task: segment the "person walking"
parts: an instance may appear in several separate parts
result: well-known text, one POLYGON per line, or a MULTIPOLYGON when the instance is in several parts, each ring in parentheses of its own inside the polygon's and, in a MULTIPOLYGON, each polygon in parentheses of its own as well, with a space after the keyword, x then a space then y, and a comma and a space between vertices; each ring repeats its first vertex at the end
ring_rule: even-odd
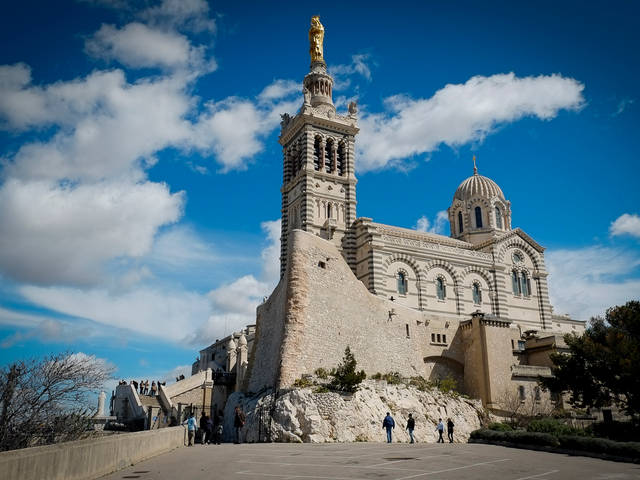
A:
POLYGON ((207 422, 207 417, 204 411, 202 414, 200 418, 199 424, 201 435, 201 443, 203 446, 206 442, 207 422))
POLYGON ((390 412, 387 412, 382 424, 382 428, 386 429, 387 439, 387 443, 392 443, 392 430, 393 430, 395 426, 395 422, 393 418, 391 417, 390 412))
POLYGON ((234 421, 235 435, 235 439, 234 444, 241 444, 241 430, 245 423, 246 419, 245 415, 241 409, 240 405, 236 405, 234 412, 234 421))
POLYGON ((195 435, 197 428, 197 422, 193 412, 191 412, 189 417, 183 424, 187 423, 188 437, 188 446, 193 446, 195 439, 195 435))
POLYGON ((213 420, 214 428, 214 443, 220 446, 223 432, 223 421, 224 415, 222 410, 219 410, 217 414, 214 417, 214 422, 213 420))
POLYGON ((444 443, 443 437, 444 429, 444 425, 441 418, 440 418, 436 429, 439 434, 439 439, 438 437, 437 443, 444 443))
POLYGON ((415 426, 415 421, 411 413, 409 413, 409 417, 407 421, 407 424, 406 429, 409 433, 410 438, 410 442, 411 444, 415 443, 413 434, 415 426))
POLYGON ((206 443, 209 444, 213 443, 213 433, 214 429, 213 424, 213 419, 209 416, 207 415, 206 429, 205 434, 206 432, 206 443))
POLYGON ((448 438, 450 443, 453 443, 454 439, 453 438, 454 428, 454 424, 450 417, 449 419, 448 417, 447 424, 447 428, 448 438))
POLYGON ((152 397, 154 397, 156 396, 158 387, 155 381, 153 381, 151 385, 151 391, 150 393, 152 397))

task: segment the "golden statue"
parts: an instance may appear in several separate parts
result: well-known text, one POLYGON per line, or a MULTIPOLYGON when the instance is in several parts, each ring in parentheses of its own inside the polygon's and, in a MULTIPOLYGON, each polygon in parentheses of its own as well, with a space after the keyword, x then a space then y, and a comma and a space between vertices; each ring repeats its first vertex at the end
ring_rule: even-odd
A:
POLYGON ((309 30, 310 49, 311 61, 314 62, 324 62, 323 55, 323 50, 324 28, 320 21, 320 17, 316 15, 311 17, 311 26, 309 30))

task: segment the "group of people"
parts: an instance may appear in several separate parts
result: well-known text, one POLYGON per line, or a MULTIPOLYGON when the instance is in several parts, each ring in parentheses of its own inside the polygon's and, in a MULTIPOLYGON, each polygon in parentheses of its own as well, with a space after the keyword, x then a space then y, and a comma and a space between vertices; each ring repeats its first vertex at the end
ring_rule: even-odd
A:
MULTIPOLYGON (((157 396, 159 385, 166 385, 166 382, 154 381, 150 385, 148 380, 143 380, 138 383, 137 381, 131 379, 130 383, 134 388, 138 392, 142 395, 157 396)), ((125 385, 128 383, 124 380, 119 381, 119 385, 125 385)))
MULTIPOLYGON (((396 425, 392 416, 387 412, 382 424, 382 428, 386 430, 387 438, 387 443, 392 443, 392 432, 396 425)), ((406 426, 406 430, 408 431, 410 438, 410 443, 415 443, 414 433, 415 427, 415 420, 410 412, 409 414, 406 426)), ((443 435, 445 428, 442 418, 440 418, 436 427, 436 432, 439 434, 437 443, 444 443, 443 435)), ((453 443, 454 425, 453 421, 449 418, 447 420, 447 429, 448 439, 450 443, 453 443)))
MULTIPOLYGON (((221 409, 220 411, 214 414, 213 419, 203 412, 200 418, 199 425, 201 432, 201 441, 202 445, 209 444, 215 444, 220 445, 222 440, 224 415, 221 409)), ((241 431, 246 421, 245 415, 240 406, 236 406, 234 412, 234 432, 235 434, 234 443, 238 444, 241 443, 241 431)), ((183 424, 187 424, 188 436, 188 446, 194 445, 198 426, 194 413, 191 413, 189 417, 183 424)))

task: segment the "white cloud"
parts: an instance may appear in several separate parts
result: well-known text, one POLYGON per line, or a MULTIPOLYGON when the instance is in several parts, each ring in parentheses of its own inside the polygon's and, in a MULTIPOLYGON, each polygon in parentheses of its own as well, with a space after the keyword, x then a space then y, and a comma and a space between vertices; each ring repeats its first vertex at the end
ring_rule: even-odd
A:
POLYGON ((44 342, 60 342, 70 344, 80 338, 88 338, 92 333, 91 329, 86 326, 81 326, 67 321, 63 321, 48 317, 9 310, 0 307, 0 324, 19 328, 19 330, 1 340, 0 343, 0 348, 8 348, 16 344, 34 339, 44 342))
POLYGON ((209 292, 213 313, 208 319, 187 341, 192 344, 201 344, 209 342, 245 327, 246 325, 255 323, 255 312, 257 307, 272 291, 279 280, 280 228, 281 220, 263 222, 261 226, 267 237, 267 244, 262 251, 261 255, 262 261, 260 280, 251 275, 244 276, 209 292))
POLYGON ((0 269, 15 280, 40 284, 64 283, 69 284, 93 284, 101 279, 101 265, 107 260, 121 256, 139 257, 150 251, 155 233, 160 226, 177 221, 182 216, 183 193, 170 194, 167 185, 147 182, 143 183, 105 182, 94 184, 62 185, 39 181, 31 182, 9 179, 0 189, 0 269))
POLYGON ((23 297, 34 304, 71 316, 88 319, 110 327, 114 334, 121 333, 115 329, 123 329, 147 336, 178 342, 189 334, 210 315, 210 304, 205 295, 177 289, 166 289, 144 286, 121 293, 113 293, 103 288, 86 290, 64 287, 48 287, 22 286, 19 290, 23 297))
POLYGON ((205 0, 163 0, 157 5, 152 6, 138 13, 140 18, 154 25, 163 26, 167 28, 175 28, 188 30, 195 33, 207 31, 214 34, 216 30, 216 24, 214 19, 210 18, 209 5, 205 0))
POLYGON ((615 112, 610 115, 613 117, 615 117, 621 114, 629 107, 635 102, 635 99, 629 98, 625 98, 621 100, 620 100, 617 106, 617 108, 615 112))
POLYGON ((636 214, 629 214, 625 213, 619 217, 613 222, 611 224, 609 230, 611 236, 629 235, 635 237, 640 238, 640 216, 636 214))
POLYGON ((107 60, 116 60, 129 67, 136 68, 149 68, 158 67, 168 69, 202 69, 207 72, 215 69, 216 64, 211 59, 206 66, 204 47, 193 47, 188 38, 176 32, 158 30, 136 22, 126 25, 120 29, 112 25, 104 25, 86 42, 85 47, 86 52, 95 57, 107 60))
POLYGON ((263 91, 258 96, 259 101, 272 101, 281 99, 289 96, 294 93, 299 93, 301 90, 301 86, 299 82, 291 80, 278 79, 263 89, 263 91))
POLYGON ((351 56, 351 63, 347 64, 342 64, 328 67, 330 72, 334 78, 334 90, 344 90, 351 86, 353 76, 357 74, 363 77, 368 81, 372 80, 371 70, 368 64, 370 57, 368 54, 356 54, 351 56))
POLYGON ((448 214, 446 210, 441 211, 437 212, 433 225, 426 216, 423 216, 418 219, 414 228, 419 231, 424 232, 440 234, 444 234, 445 230, 448 220, 448 214))
POLYGON ((429 99, 413 99, 400 95, 393 96, 386 99, 387 113, 364 113, 360 120, 358 166, 361 171, 378 169, 399 164, 408 157, 434 151, 442 144, 457 146, 473 141, 480 141, 502 124, 515 121, 526 116, 535 116, 545 121, 554 118, 561 109, 578 110, 584 103, 582 92, 584 85, 573 79, 556 75, 519 78, 512 73, 494 75, 490 77, 474 76, 464 84, 447 85, 429 99))
POLYGON ((640 288, 640 279, 633 273, 640 264, 640 258, 636 254, 618 249, 600 246, 593 246, 574 250, 548 250, 545 256, 549 274, 550 297, 555 313, 568 314, 579 320, 587 320, 592 316, 603 315, 607 308, 623 304, 632 299, 638 299, 640 288))

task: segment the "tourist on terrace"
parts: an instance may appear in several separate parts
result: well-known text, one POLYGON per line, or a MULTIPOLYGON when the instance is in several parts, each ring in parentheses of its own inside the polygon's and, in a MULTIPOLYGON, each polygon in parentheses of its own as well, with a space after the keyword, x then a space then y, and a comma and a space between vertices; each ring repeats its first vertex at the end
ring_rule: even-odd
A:
POLYGON ((387 443, 392 443, 392 430, 393 430, 395 426, 395 422, 393 418, 391 417, 390 412, 387 412, 386 416, 383 421, 382 425, 385 430, 386 428, 387 439, 387 443))

